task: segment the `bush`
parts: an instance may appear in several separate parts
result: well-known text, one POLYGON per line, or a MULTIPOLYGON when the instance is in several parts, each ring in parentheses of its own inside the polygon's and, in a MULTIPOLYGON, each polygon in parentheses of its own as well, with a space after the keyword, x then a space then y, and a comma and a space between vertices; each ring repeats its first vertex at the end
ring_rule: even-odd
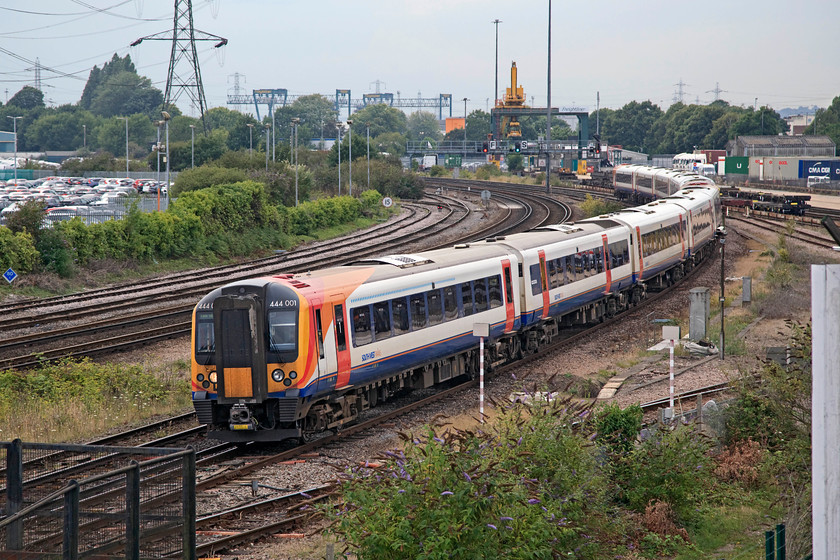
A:
POLYGON ((74 253, 69 243, 59 231, 52 229, 45 229, 42 233, 37 245, 38 251, 41 257, 41 269, 47 271, 54 272, 63 278, 67 278, 73 275, 74 271, 74 253))
POLYGON ((709 444, 702 436, 694 433, 690 427, 679 426, 672 430, 663 429, 653 435, 630 453, 615 457, 612 471, 620 500, 636 512, 642 513, 651 501, 666 502, 676 513, 677 521, 685 525, 693 524, 698 518, 696 507, 706 495, 711 473, 711 461, 708 456, 709 444))
POLYGON ((447 170, 443 166, 437 165, 433 165, 429 170, 429 175, 432 177, 442 177, 448 175, 447 170))
POLYGON ((595 423, 597 436, 596 441, 606 445, 614 452, 625 453, 630 451, 633 447, 642 425, 643 411, 639 405, 631 405, 624 409, 616 404, 608 404, 596 412, 595 423))
POLYGON ((18 274, 22 274, 30 272, 36 267, 40 257, 34 243, 32 235, 27 232, 23 232, 13 233, 8 227, 0 226, 0 267, 4 271, 9 268, 14 269, 18 274))
POLYGON ((383 467, 374 472, 361 468, 348 473, 343 484, 344 508, 331 514, 335 520, 334 528, 360 556, 369 559, 438 558, 512 558, 517 559, 550 558, 558 554, 586 556, 590 541, 587 526, 600 499, 598 494, 599 480, 589 451, 573 428, 579 410, 568 402, 536 405, 531 411, 518 404, 503 414, 490 432, 447 431, 439 435, 429 428, 423 440, 406 437, 406 450, 386 453, 383 467))
POLYGON ((586 218, 592 217, 618 211, 621 207, 620 203, 606 201, 599 198, 597 199, 586 193, 584 201, 580 203, 580 207, 586 218))
POLYGON ((238 183, 247 179, 247 174, 244 170, 235 168, 227 168, 210 165, 205 165, 192 169, 188 169, 180 172, 177 177, 172 188, 172 196, 177 198, 183 193, 216 186, 218 185, 238 183))

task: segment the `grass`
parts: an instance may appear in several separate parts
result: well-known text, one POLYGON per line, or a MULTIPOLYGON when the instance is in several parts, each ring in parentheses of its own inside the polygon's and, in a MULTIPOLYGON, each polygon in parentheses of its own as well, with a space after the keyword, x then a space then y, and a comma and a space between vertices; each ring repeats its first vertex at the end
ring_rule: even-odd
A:
POLYGON ((137 365, 97 364, 86 359, 81 361, 66 360, 55 364, 46 364, 28 372, 8 371, 0 372, 0 440, 10 440, 17 438, 32 442, 53 442, 84 441, 120 426, 142 423, 153 416, 173 414, 187 410, 190 404, 189 367, 184 359, 150 371, 137 365))

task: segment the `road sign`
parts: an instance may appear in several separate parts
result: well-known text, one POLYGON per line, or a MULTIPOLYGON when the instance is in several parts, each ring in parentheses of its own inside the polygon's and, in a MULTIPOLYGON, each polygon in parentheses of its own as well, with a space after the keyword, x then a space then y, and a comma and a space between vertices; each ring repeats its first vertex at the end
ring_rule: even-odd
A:
POLYGON ((12 268, 8 268, 3 275, 3 276, 7 281, 10 285, 18 276, 12 268))
POLYGON ((389 197, 385 197, 382 203, 385 208, 390 208, 393 204, 393 200, 389 197))

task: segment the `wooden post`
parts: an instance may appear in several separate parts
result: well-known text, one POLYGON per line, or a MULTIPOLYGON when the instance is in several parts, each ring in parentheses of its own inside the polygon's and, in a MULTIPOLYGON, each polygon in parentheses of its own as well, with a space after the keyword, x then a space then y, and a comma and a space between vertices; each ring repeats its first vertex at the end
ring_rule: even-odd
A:
POLYGON ((840 558, 840 455, 837 451, 840 447, 840 343, 840 265, 813 265, 811 269, 812 333, 812 492, 813 558, 840 558))

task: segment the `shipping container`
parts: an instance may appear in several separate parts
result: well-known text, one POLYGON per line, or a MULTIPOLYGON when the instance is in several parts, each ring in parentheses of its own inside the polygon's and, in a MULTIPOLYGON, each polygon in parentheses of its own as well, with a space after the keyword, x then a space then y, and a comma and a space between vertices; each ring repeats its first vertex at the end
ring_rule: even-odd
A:
POLYGON ((749 172, 749 159, 751 158, 740 156, 728 156, 725 161, 725 174, 738 174, 747 175, 749 172))
POLYGON ((823 159, 819 160, 811 159, 802 159, 799 164, 799 178, 806 179, 813 176, 824 177, 829 177, 830 182, 840 180, 840 160, 832 159, 823 159))

